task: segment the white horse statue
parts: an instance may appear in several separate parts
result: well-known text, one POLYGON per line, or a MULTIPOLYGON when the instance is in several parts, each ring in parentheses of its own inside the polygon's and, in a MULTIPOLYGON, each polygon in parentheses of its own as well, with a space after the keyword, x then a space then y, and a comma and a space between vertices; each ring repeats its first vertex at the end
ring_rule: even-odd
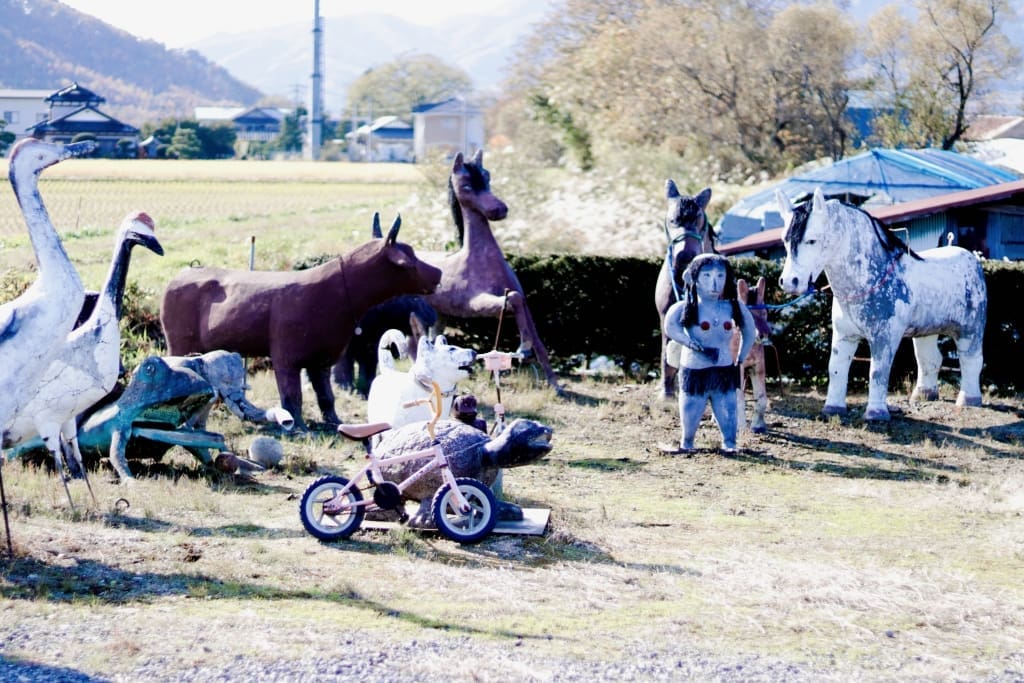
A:
POLYGON ((976 256, 960 247, 942 247, 915 253, 868 213, 837 200, 826 201, 819 187, 810 201, 793 208, 787 196, 777 190, 776 198, 787 222, 783 240, 787 254, 779 285, 789 294, 804 293, 823 270, 833 291, 832 323, 833 327, 827 396, 823 414, 845 414, 848 373, 851 361, 861 338, 867 340, 871 354, 868 402, 864 420, 889 420, 886 398, 892 362, 901 338, 912 337, 918 367, 913 399, 932 400, 938 399, 938 373, 942 360, 937 341, 940 334, 952 337, 956 341, 961 371, 961 387, 956 404, 981 406, 980 375, 983 362, 982 348, 987 306, 987 293, 982 268, 976 256))

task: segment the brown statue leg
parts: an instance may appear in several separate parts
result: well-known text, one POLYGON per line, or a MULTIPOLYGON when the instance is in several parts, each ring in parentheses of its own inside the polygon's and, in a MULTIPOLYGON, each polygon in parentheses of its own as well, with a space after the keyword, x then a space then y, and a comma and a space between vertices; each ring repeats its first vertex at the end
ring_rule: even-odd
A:
POLYGON ((677 368, 669 364, 667 350, 668 338, 662 331, 661 340, 661 367, 662 397, 666 399, 672 398, 676 395, 677 375, 677 368))
POLYGON ((306 431, 306 426, 302 418, 301 369, 281 366, 273 358, 275 377, 282 407, 291 414, 294 420, 296 431, 306 431))
POLYGON ((330 366, 312 368, 306 368, 317 399, 318 405, 325 423, 330 427, 337 427, 340 421, 335 411, 335 399, 330 381, 330 366))
POLYGON ((508 305, 514 313, 520 334, 521 344, 520 351, 532 350, 544 371, 547 382, 557 393, 562 394, 562 389, 558 383, 558 379, 551 366, 546 348, 540 338, 530 312, 523 296, 517 292, 511 292, 508 297, 508 305))

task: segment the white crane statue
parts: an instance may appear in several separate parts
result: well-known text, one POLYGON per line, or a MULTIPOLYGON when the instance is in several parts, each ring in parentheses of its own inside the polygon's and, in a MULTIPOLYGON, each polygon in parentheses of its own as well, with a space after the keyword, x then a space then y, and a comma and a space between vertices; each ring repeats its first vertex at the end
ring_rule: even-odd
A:
MULTIPOLYGON (((67 255, 43 203, 38 187, 39 174, 45 169, 67 158, 86 154, 95 149, 95 142, 83 142, 60 146, 29 138, 16 143, 9 156, 9 180, 23 214, 36 258, 38 275, 33 284, 16 299, 0 306, 0 407, 0 449, 4 441, 2 437, 36 388, 41 377, 71 330, 83 303, 84 289, 80 277, 67 255)), ((7 533, 9 551, 11 546, 8 526, 7 533)), ((6 499, 2 503, 6 520, 6 499)))
MULTIPOLYGON (((103 287, 87 320, 68 335, 65 343, 44 374, 35 393, 9 429, 6 438, 10 445, 16 445, 38 434, 53 457, 56 470, 68 488, 63 474, 65 465, 73 465, 85 477, 85 470, 77 440, 76 416, 107 395, 114 387, 120 373, 120 312, 132 248, 139 244, 162 256, 163 250, 156 236, 152 219, 145 212, 134 212, 127 215, 116 234, 111 262, 103 287)), ((68 491, 69 502, 74 506, 68 491)))

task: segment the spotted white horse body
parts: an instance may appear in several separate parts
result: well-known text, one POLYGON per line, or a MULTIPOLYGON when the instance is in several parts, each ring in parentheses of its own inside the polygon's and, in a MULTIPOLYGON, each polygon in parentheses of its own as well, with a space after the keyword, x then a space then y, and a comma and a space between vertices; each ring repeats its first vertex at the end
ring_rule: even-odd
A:
POLYGON ((833 329, 825 414, 845 414, 849 366, 861 338, 868 342, 871 357, 868 403, 863 417, 867 420, 889 420, 886 398, 892 362, 901 338, 912 336, 918 369, 913 398, 931 400, 938 398, 938 373, 943 359, 938 348, 938 334, 954 338, 960 362, 961 386, 956 405, 981 405, 980 374, 983 362, 982 349, 987 307, 987 291, 981 266, 975 255, 958 247, 941 247, 916 254, 866 212, 833 199, 826 201, 819 187, 810 201, 795 208, 782 192, 775 193, 787 225, 783 239, 787 254, 780 281, 781 288, 789 294, 803 293, 824 270, 833 293, 832 321, 833 329))

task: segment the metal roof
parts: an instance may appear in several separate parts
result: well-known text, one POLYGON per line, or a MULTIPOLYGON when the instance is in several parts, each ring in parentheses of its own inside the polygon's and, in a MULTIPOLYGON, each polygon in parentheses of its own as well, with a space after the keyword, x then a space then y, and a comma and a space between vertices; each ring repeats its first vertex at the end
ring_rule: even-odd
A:
MULTIPOLYGON (((865 207, 865 210, 884 224, 889 224, 929 215, 956 208, 1009 200, 1019 196, 1024 202, 1024 180, 1016 180, 980 188, 957 192, 886 206, 865 207)), ((750 252, 773 247, 781 247, 784 228, 780 227, 752 233, 738 240, 719 246, 718 251, 723 254, 728 255, 750 252)))
POLYGON ((1011 171, 995 167, 958 153, 934 149, 912 150, 873 149, 854 157, 798 174, 745 198, 728 210, 715 228, 721 243, 728 243, 777 224, 775 194, 776 189, 781 190, 796 203, 810 196, 816 187, 821 187, 826 196, 844 198, 867 209, 907 202, 1014 181, 1020 177, 1011 171))

